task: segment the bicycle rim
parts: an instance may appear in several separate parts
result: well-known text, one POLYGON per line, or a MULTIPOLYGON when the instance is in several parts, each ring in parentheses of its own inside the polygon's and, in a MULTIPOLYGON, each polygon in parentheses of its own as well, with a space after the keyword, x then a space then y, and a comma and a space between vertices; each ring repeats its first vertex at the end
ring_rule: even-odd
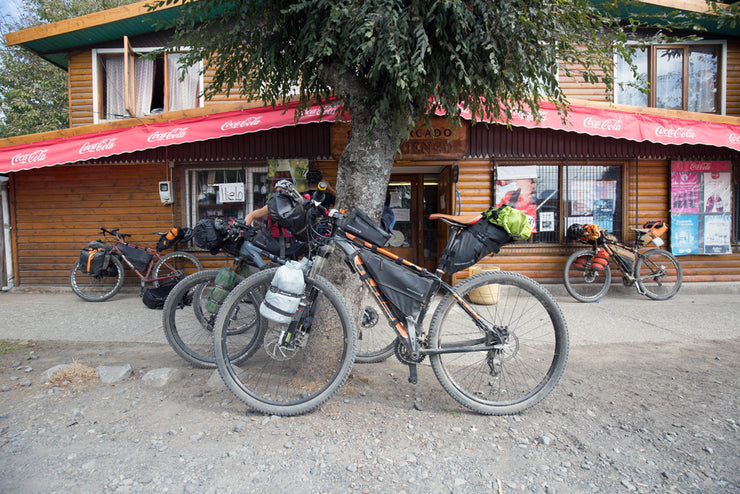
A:
POLYGON ((565 264, 563 276, 566 289, 572 297, 581 302, 593 302, 598 300, 604 296, 608 291, 611 283, 611 270, 608 264, 603 270, 596 270, 592 268, 591 261, 594 255, 594 251, 589 249, 574 252, 568 259, 565 264))
POLYGON ((240 361, 229 360, 226 356, 240 349, 243 342, 236 336, 228 336, 228 323, 241 308, 244 300, 249 300, 257 308, 277 269, 269 269, 256 274, 239 284, 225 300, 215 322, 214 341, 217 367, 226 385, 239 399, 255 410, 263 413, 281 415, 294 415, 308 412, 318 407, 336 393, 349 375, 355 356, 356 335, 353 320, 348 306, 337 290, 322 278, 307 281, 303 302, 310 302, 312 306, 302 306, 298 313, 313 316, 306 333, 299 333, 287 343, 280 337, 289 326, 260 318, 261 334, 249 357, 240 361))
POLYGON ((635 269, 638 278, 637 282, 642 292, 651 299, 658 300, 667 300, 674 296, 680 289, 682 282, 682 269, 677 259, 670 253, 661 249, 652 249, 639 256, 635 269))
POLYGON ((568 335, 566 322, 558 305, 550 293, 534 281, 518 274, 506 272, 487 272, 469 278, 457 285, 455 290, 482 318, 489 330, 483 332, 452 295, 447 295, 434 313, 430 328, 430 345, 432 349, 453 347, 482 348, 477 351, 432 355, 430 359, 433 370, 444 389, 460 403, 480 413, 494 415, 519 413, 543 400, 557 384, 564 371, 568 355, 568 335))
POLYGON ((168 280, 154 282, 155 287, 166 281, 173 281, 178 282, 188 276, 202 270, 202 265, 195 255, 185 252, 175 251, 163 256, 155 265, 152 271, 152 278, 168 277, 168 280))
POLYGON ((115 295, 122 288, 124 281, 124 272, 121 262, 113 256, 111 256, 108 268, 100 275, 94 276, 83 272, 80 266, 79 260, 74 263, 71 269, 69 278, 71 287, 74 293, 84 300, 91 302, 99 302, 107 300, 115 295))
POLYGON ((163 308, 163 326, 166 339, 175 352, 185 360, 196 367, 205 368, 216 368, 213 346, 212 329, 216 315, 210 313, 204 308, 217 274, 219 270, 207 270, 190 275, 178 283, 169 294, 163 308))
POLYGON ((357 332, 357 353, 355 361, 359 363, 375 363, 383 361, 394 354, 397 335, 394 329, 390 324, 372 294, 366 291, 363 300, 363 312, 357 332))

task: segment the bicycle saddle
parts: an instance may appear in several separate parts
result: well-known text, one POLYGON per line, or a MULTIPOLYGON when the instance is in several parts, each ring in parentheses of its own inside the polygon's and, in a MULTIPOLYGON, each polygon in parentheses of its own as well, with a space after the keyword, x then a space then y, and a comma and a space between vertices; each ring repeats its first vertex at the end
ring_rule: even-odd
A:
POLYGON ((445 222, 452 225, 471 225, 475 223, 483 217, 480 213, 469 213, 461 215, 450 215, 438 213, 430 214, 430 219, 440 219, 445 222))

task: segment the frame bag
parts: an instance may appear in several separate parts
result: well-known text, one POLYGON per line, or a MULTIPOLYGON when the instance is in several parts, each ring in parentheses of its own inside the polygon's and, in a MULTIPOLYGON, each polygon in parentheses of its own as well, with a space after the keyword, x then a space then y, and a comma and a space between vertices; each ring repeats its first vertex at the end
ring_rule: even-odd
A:
POLYGON ((146 250, 126 244, 123 244, 118 246, 119 251, 124 255, 127 260, 133 265, 135 269, 143 273, 147 271, 150 262, 153 256, 146 250))
POLYGON ((366 250, 362 250, 359 255, 367 270, 377 283, 382 294, 388 299, 392 311, 398 319, 403 320, 408 316, 416 320, 431 291, 435 288, 435 280, 419 276, 388 259, 366 250))

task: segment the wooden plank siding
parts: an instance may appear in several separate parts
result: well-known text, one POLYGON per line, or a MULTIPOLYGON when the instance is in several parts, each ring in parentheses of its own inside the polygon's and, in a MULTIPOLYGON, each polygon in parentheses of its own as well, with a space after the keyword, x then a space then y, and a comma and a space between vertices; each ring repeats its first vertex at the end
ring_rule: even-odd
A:
MULTIPOLYGON (((128 165, 64 166, 40 169, 11 174, 13 214, 13 236, 15 259, 16 285, 68 285, 68 274, 81 249, 91 240, 102 237, 98 227, 119 228, 121 232, 132 234, 131 241, 154 247, 157 239, 151 232, 165 231, 173 226, 173 208, 161 204, 158 189, 158 182, 167 179, 167 170, 164 164, 128 165)), ((126 279, 137 286, 140 280, 128 270, 126 279)))
POLYGON ((69 62, 69 109, 70 127, 74 127, 93 124, 94 118, 95 104, 93 100, 93 79, 92 52, 88 50, 84 51, 71 53, 68 58, 69 62))
POLYGON ((740 117, 740 42, 727 42, 727 66, 726 89, 726 115, 740 117))

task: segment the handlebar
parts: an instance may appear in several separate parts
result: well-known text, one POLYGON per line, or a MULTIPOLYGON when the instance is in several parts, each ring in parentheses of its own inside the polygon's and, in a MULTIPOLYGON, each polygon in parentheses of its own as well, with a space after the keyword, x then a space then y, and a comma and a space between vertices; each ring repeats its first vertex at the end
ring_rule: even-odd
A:
POLYGON ((118 239, 125 242, 125 238, 131 236, 131 234, 128 234, 118 233, 120 229, 116 228, 109 230, 102 226, 99 227, 100 230, 104 235, 107 234, 111 235, 118 239))

